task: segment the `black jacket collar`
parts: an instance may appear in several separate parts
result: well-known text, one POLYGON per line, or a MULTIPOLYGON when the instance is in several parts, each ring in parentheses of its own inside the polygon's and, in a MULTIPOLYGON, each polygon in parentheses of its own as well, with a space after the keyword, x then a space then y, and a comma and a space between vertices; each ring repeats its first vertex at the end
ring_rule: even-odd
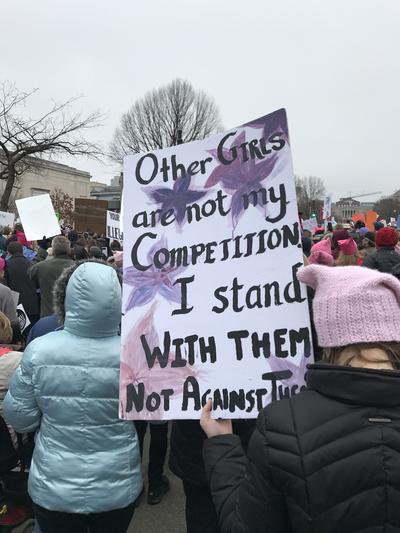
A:
POLYGON ((400 371, 379 370, 350 367, 337 366, 324 363, 319 363, 307 366, 306 382, 309 389, 314 390, 326 396, 338 399, 338 400, 361 405, 386 406, 400 406, 400 371))

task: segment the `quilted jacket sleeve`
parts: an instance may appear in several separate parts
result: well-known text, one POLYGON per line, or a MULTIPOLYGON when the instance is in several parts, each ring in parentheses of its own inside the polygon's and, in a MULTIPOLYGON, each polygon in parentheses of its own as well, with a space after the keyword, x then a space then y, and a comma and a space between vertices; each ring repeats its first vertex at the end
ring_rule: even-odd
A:
POLYGON ((32 352, 32 348, 28 346, 22 358, 21 364, 15 372, 11 381, 9 390, 5 398, 3 406, 4 414, 6 421, 13 427, 15 431, 22 433, 32 432, 39 426, 41 418, 41 412, 37 404, 34 392, 34 387, 32 381, 33 367, 31 358, 32 352))
POLYGON ((265 431, 265 413, 261 411, 257 423, 257 427, 250 441, 247 459, 243 451, 239 438, 234 435, 228 435, 211 438, 204 442, 203 454, 208 478, 222 533, 287 533, 291 531, 287 516, 284 497, 273 484, 269 474, 268 457, 268 452, 265 431))

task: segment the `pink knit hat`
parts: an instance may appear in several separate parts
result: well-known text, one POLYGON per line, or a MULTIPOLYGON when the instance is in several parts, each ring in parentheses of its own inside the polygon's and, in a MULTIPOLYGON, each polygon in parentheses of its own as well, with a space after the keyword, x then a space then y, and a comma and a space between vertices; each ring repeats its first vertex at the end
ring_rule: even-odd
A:
POLYGON ((319 345, 323 347, 343 347, 351 344, 400 341, 400 281, 390 274, 384 274, 371 269, 352 266, 337 268, 331 268, 320 265, 312 265, 301 268, 297 273, 298 279, 316 290, 313 302, 314 321, 317 333, 319 345))
POLYGON ((334 259, 332 255, 331 248, 331 243, 330 239, 324 239, 313 245, 311 249, 311 253, 308 259, 310 264, 317 264, 329 266, 334 266, 334 259))
POLYGON ((356 254, 358 250, 357 245, 353 238, 349 237, 348 239, 343 240, 339 240, 338 243, 340 249, 343 253, 344 255, 348 256, 356 254))

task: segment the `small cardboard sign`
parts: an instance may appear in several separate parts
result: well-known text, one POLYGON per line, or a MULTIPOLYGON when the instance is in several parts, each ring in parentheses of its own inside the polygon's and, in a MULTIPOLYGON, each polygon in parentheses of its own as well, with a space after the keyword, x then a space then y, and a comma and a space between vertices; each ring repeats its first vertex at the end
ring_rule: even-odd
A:
POLYGON ((40 240, 44 237, 51 237, 61 234, 60 227, 50 196, 47 194, 16 200, 16 204, 26 237, 28 241, 40 240))
POLYGON ((14 223, 15 218, 15 214, 6 212, 0 211, 0 227, 12 227, 14 223))
POLYGON ((123 232, 121 231, 120 214, 116 212, 111 211, 107 211, 107 220, 106 235, 111 241, 116 240, 122 244, 123 240, 123 232))
POLYGON ((22 304, 19 304, 16 309, 18 321, 19 321, 19 326, 22 334, 25 330, 31 323, 27 314, 22 304))

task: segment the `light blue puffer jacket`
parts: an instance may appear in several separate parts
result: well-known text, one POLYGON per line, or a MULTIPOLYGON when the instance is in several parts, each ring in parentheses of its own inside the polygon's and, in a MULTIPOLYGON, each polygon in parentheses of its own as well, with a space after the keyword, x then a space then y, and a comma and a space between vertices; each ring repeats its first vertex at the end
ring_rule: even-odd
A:
POLYGON ((68 282, 65 301, 65 330, 54 332, 33 341, 25 351, 21 365, 14 375, 4 403, 5 418, 18 432, 29 432, 39 428, 29 478, 29 492, 34 502, 47 509, 72 513, 89 513, 102 512, 125 507, 136 499, 142 488, 139 446, 133 422, 118 420, 118 407, 120 338, 118 332, 121 309, 121 289, 115 271, 109 266, 88 262, 78 267, 68 282))

